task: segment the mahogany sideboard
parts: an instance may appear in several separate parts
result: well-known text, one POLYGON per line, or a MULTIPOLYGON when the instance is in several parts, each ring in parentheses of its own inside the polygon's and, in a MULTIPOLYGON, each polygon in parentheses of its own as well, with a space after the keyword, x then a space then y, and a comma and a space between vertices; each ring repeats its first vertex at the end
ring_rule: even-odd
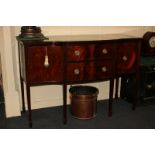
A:
MULTIPOLYGON (((67 108, 66 101, 67 89, 67 85, 72 84, 78 84, 96 82, 110 80, 109 102, 109 106, 108 113, 110 117, 112 114, 112 104, 113 98, 114 80, 121 76, 130 74, 134 75, 135 79, 135 86, 137 85, 138 81, 138 67, 140 55, 141 40, 140 38, 122 35, 116 35, 92 35, 70 36, 54 36, 47 40, 40 41, 30 40, 25 41, 21 40, 18 40, 18 44, 20 64, 21 91, 22 93, 22 108, 24 112, 25 110, 24 95, 23 80, 26 84, 27 100, 28 104, 29 122, 29 127, 32 127, 31 103, 30 90, 30 86, 47 85, 51 84, 56 85, 63 85, 63 121, 65 125, 67 122, 67 108)), ((135 102, 133 104, 133 109, 135 108, 136 102, 136 93, 137 87, 135 87, 135 102)), ((118 80, 116 80, 116 92, 118 88, 118 80)))

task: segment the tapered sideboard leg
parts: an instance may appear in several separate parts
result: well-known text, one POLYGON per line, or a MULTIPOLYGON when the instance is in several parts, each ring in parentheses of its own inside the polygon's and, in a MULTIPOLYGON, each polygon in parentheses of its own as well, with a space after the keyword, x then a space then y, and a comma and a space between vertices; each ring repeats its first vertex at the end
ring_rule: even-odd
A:
POLYGON ((28 117, 29 123, 29 127, 32 128, 32 117, 31 108, 31 104, 30 91, 30 86, 28 85, 26 85, 27 95, 28 111, 28 117))
POLYGON ((116 78, 115 93, 115 99, 118 99, 118 90, 119 82, 119 78, 116 78))
POLYGON ((67 86, 65 83, 63 86, 63 123, 66 124, 67 124, 67 86))
POLYGON ((113 96, 114 83, 114 79, 110 79, 110 85, 109 98, 109 107, 108 116, 111 117, 112 115, 112 110, 113 96))
POLYGON ((25 112, 25 106, 24 93, 24 87, 22 78, 20 79, 21 85, 21 91, 22 103, 22 111, 25 112))

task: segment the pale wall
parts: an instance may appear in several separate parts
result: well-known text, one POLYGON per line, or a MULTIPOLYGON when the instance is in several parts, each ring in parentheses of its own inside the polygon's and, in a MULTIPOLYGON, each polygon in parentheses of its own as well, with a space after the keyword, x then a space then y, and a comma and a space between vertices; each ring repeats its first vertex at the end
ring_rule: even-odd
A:
POLYGON ((16 80, 14 75, 17 73, 14 71, 13 64, 14 64, 13 59, 13 54, 11 36, 11 31, 10 27, 0 27, 0 42, 1 40, 0 47, 1 57, 2 67, 3 85, 4 90, 5 102, 5 109, 7 117, 16 116, 21 114, 20 111, 19 93, 15 88, 15 82, 17 79, 16 80))
MULTIPOLYGON (((2 72, 1 59, 1 49, 0 50, 0 86, 2 86, 2 79, 1 78, 2 72)), ((2 32, 2 28, 0 26, 0 36, 2 32)), ((0 45, 2 41, 1 42, 1 37, 0 40, 0 45)), ((1 47, 1 44, 0 46, 1 47)))
MULTIPOLYGON (((141 37, 146 31, 150 31, 155 30, 155 28, 153 27, 137 27, 139 26, 129 27, 125 26, 121 27, 122 26, 116 27, 101 27, 103 26, 95 27, 70 27, 72 26, 64 27, 59 27, 53 26, 55 27, 41 27, 44 34, 45 35, 59 35, 66 34, 64 35, 71 34, 95 34, 116 33, 122 33, 130 35, 135 35, 141 37)), ((50 107, 55 106, 62 105, 62 87, 60 86, 43 86, 39 87, 35 87, 31 88, 32 109, 39 108, 50 107)), ((8 103, 6 107, 10 109, 5 111, 7 111, 7 116, 9 117, 17 115, 19 115, 19 105, 16 105, 20 103, 20 107, 21 105, 20 89, 19 76, 18 56, 17 51, 17 43, 15 39, 15 35, 16 37, 20 32, 20 27, 10 27, 10 33, 8 37, 10 37, 11 43, 10 47, 12 54, 13 52, 12 59, 14 61, 10 62, 8 60, 8 63, 13 63, 9 65, 13 67, 12 68, 14 72, 13 77, 14 77, 15 91, 19 91, 19 102, 15 103, 13 108, 10 104, 11 110, 8 106, 8 103)), ((100 93, 99 95, 99 99, 104 99, 108 98, 108 94, 109 94, 108 90, 109 86, 109 82, 101 82, 103 83, 90 84, 99 88, 100 93)), ((69 99, 68 102, 69 104, 69 99)))
POLYGON ((136 35, 140 37, 147 31, 149 30, 149 31, 153 30, 153 27, 145 26, 62 26, 56 26, 50 27, 46 26, 45 28, 43 25, 42 29, 43 33, 49 35, 56 35, 79 34, 102 34, 111 33, 109 34, 118 33, 123 33, 131 35, 136 35))
MULTIPOLYGON (((2 56, 2 51, 4 51, 3 42, 3 27, 0 26, 0 60, 1 58, 0 63, 0 74, 2 74, 2 60, 3 54, 2 56)), ((1 82, 2 82, 2 81, 1 80, 1 82)))

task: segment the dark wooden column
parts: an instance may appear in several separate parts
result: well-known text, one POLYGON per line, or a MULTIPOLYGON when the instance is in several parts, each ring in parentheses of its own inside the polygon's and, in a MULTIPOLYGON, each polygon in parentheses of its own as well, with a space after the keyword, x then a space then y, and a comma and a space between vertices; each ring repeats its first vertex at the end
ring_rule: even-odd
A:
POLYGON ((135 93, 133 94, 135 94, 134 99, 134 101, 132 105, 132 109, 135 110, 137 103, 138 105, 139 100, 138 99, 139 93, 139 89, 140 83, 139 85, 140 79, 140 63, 141 55, 140 57, 141 53, 141 41, 139 41, 138 48, 137 60, 136 65, 135 80, 134 79, 135 86, 135 90, 134 88, 135 93))

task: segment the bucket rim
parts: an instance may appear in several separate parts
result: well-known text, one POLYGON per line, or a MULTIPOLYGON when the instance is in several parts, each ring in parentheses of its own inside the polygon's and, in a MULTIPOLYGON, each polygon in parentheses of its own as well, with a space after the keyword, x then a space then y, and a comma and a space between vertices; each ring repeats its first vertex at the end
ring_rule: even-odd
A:
POLYGON ((97 88, 93 86, 79 85, 77 86, 72 86, 69 90, 69 91, 71 94, 80 95, 92 95, 96 94, 96 96, 99 92, 98 88, 97 88), (87 90, 88 88, 87 92, 88 91, 86 94, 86 88, 87 90), (82 89, 78 91, 77 89, 82 89))

